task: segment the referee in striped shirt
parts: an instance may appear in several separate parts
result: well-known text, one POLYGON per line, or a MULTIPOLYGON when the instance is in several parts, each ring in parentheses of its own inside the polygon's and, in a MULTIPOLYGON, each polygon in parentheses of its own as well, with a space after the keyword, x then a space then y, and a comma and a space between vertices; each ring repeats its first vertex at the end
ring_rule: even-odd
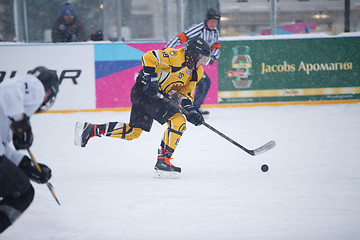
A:
MULTIPOLYGON (((200 37, 206 41, 210 45, 211 49, 211 53, 210 55, 211 59, 210 64, 213 65, 214 61, 218 59, 220 54, 220 45, 219 38, 220 34, 217 28, 220 21, 220 15, 219 11, 213 8, 210 8, 207 13, 205 21, 198 24, 193 25, 187 29, 183 32, 172 38, 164 48, 173 48, 186 42, 190 39, 196 37, 200 37)), ((194 99, 194 104, 200 111, 204 115, 210 113, 201 109, 200 108, 204 101, 211 84, 210 78, 204 73, 203 77, 198 83, 196 87, 196 91, 194 99)))

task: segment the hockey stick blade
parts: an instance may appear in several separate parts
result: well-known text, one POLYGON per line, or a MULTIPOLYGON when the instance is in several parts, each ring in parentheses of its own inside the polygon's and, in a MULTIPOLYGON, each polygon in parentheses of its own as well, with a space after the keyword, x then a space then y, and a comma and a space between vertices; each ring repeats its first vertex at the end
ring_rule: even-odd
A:
POLYGON ((276 146, 276 142, 275 141, 271 141, 258 148, 251 151, 252 153, 253 154, 249 153, 254 156, 260 154, 261 154, 270 150, 276 146))
POLYGON ((253 156, 255 156, 257 155, 265 152, 268 151, 276 146, 276 145, 275 141, 271 141, 256 149, 252 150, 248 149, 232 139, 210 125, 208 123, 204 122, 201 124, 203 125, 215 133, 222 137, 228 141, 241 149, 247 153, 253 156))

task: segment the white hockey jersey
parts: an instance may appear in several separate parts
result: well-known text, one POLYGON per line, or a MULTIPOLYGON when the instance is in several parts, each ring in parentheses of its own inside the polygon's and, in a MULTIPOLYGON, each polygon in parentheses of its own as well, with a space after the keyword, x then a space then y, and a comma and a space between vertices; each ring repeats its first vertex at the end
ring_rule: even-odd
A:
POLYGON ((12 140, 12 133, 10 128, 11 124, 10 118, 17 120, 21 119, 23 113, 29 117, 33 115, 43 102, 45 95, 45 90, 41 81, 31 74, 27 74, 22 76, 5 79, 0 85, 0 155, 4 155, 17 165, 19 164, 24 155, 20 152, 15 150, 12 145, 11 138, 12 140))

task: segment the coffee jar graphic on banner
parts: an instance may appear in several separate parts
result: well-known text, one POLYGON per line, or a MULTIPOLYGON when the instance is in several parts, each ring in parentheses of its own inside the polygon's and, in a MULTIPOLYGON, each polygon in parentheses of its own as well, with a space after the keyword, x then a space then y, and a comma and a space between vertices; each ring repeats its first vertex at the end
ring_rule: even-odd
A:
POLYGON ((226 72, 227 78, 231 78, 233 84, 235 88, 247 88, 251 87, 252 81, 251 77, 252 71, 252 61, 250 55, 250 48, 247 46, 237 46, 232 48, 233 52, 233 56, 231 64, 232 69, 226 72))

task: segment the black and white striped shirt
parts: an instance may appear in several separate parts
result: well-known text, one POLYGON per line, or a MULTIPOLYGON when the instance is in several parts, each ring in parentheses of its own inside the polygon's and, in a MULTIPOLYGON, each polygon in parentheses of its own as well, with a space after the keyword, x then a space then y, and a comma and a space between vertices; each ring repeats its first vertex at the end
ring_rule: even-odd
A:
POLYGON ((172 48, 176 46, 180 45, 186 42, 190 39, 196 37, 200 37, 204 39, 209 45, 211 49, 211 56, 215 58, 216 59, 218 59, 220 55, 220 45, 219 38, 220 34, 217 28, 213 30, 209 30, 204 22, 201 23, 193 25, 187 29, 183 32, 172 38, 168 43, 165 48, 172 48))

